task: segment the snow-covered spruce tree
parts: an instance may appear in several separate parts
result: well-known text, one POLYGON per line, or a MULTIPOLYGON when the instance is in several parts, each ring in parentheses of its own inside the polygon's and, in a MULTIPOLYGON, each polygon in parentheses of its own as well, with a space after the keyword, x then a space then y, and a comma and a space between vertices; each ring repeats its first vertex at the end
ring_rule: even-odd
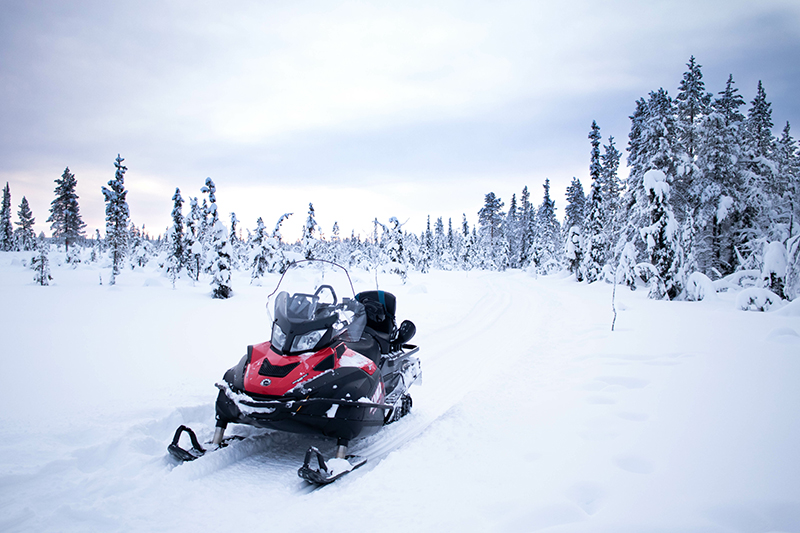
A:
POLYGON ((33 227, 35 223, 35 219, 28 203, 27 199, 23 196, 17 213, 19 221, 16 223, 18 227, 15 232, 19 250, 26 251, 34 250, 36 246, 36 235, 33 227))
POLYGON ((258 284, 261 277, 267 272, 272 261, 272 251, 266 240, 270 238, 267 232, 263 220, 260 216, 257 220, 256 229, 251 241, 251 248, 252 252, 250 264, 251 276, 251 284, 255 283, 258 284))
POLYGON ((13 227, 11 221, 11 197, 9 184, 7 182, 3 190, 2 207, 0 210, 0 251, 9 251, 13 249, 14 240, 13 237, 13 227))
POLYGON ((777 202, 775 219, 783 226, 783 232, 786 240, 800 233, 800 180, 800 155, 798 151, 797 144, 791 135, 788 120, 780 138, 776 144, 777 173, 779 178, 779 197, 777 202))
POLYGON ((661 170, 666 176, 667 184, 671 184, 675 179, 680 158, 677 147, 677 131, 675 105, 663 88, 649 94, 648 100, 641 99, 636 103, 637 107, 635 113, 631 117, 632 124, 629 136, 628 159, 630 171, 626 186, 621 219, 625 225, 620 228, 624 241, 631 242, 640 242, 638 238, 641 229, 650 225, 649 198, 643 186, 643 178, 646 171, 654 169, 661 170))
POLYGON ((620 256, 619 262, 615 272, 615 279, 617 283, 623 283, 628 286, 631 290, 636 290, 636 280, 637 276, 635 268, 637 264, 637 251, 635 245, 631 242, 627 242, 624 246, 620 256))
POLYGON ((576 226, 571 226, 568 230, 567 239, 565 245, 565 259, 567 263, 568 270, 575 275, 578 282, 584 281, 584 273, 582 268, 584 253, 582 239, 580 229, 576 226))
POLYGON ((505 214, 502 210, 504 203, 491 191, 485 195, 484 207, 480 209, 478 213, 480 229, 479 234, 479 259, 481 267, 493 270, 501 269, 507 260, 503 257, 504 250, 501 245, 503 234, 503 225, 505 214))
POLYGON ((397 274, 405 285, 408 273, 408 264, 405 240, 402 225, 396 217, 391 217, 389 221, 387 253, 388 259, 388 270, 390 274, 397 274))
POLYGON ((470 270, 472 267, 472 263, 475 243, 472 240, 468 222, 465 213, 462 214, 461 235, 462 241, 463 241, 460 258, 460 265, 463 270, 470 270))
POLYGON ((602 191, 605 207, 605 218, 607 222, 605 226, 606 241, 609 245, 609 254, 617 236, 618 219, 621 201, 621 193, 623 189, 623 185, 618 176, 618 172, 621 154, 617 149, 614 143, 614 137, 609 135, 608 144, 603 146, 604 152, 600 157, 601 161, 602 191))
POLYGON ((31 260, 31 269, 34 270, 34 281, 41 286, 47 286, 52 279, 49 266, 48 252, 49 246, 44 239, 39 239, 36 245, 36 253, 31 260))
POLYGON ((519 238, 518 243, 519 248, 518 263, 519 267, 524 268, 530 265, 531 260, 530 253, 535 237, 535 209, 530 200, 530 195, 527 185, 522 190, 520 201, 519 214, 517 218, 519 238))
POLYGON ((202 271, 203 248, 201 231, 202 219, 197 197, 192 197, 190 200, 190 212, 186 215, 184 220, 186 228, 183 247, 185 255, 184 263, 191 279, 195 281, 199 281, 199 276, 202 271))
POLYGON ((684 74, 675 100, 677 116, 678 153, 680 154, 680 162, 674 185, 674 191, 673 198, 680 200, 675 207, 679 212, 682 219, 684 213, 695 216, 699 205, 699 199, 692 194, 693 183, 698 176, 699 170, 696 164, 696 159, 702 139, 700 130, 704 119, 710 113, 712 96, 705 88, 702 78, 701 65, 696 63, 693 55, 687 65, 688 69, 684 74))
POLYGON ((573 227, 582 228, 584 221, 584 216, 586 197, 581 182, 575 177, 573 177, 571 183, 566 190, 566 197, 567 205, 565 209, 565 217, 564 226, 568 228, 573 227))
POLYGON ((745 103, 735 87, 732 75, 728 80, 725 88, 714 101, 710 113, 702 122, 696 162, 699 172, 692 184, 691 195, 697 202, 695 221, 697 229, 695 237, 693 254, 701 271, 712 279, 728 275, 734 271, 737 263, 734 234, 744 212, 744 180, 741 166, 744 117, 738 109, 745 103))
POLYGON ((212 296, 216 299, 226 299, 232 296, 231 277, 231 260, 232 249, 229 240, 229 233, 223 222, 217 219, 214 228, 212 245, 214 256, 211 266, 212 279, 211 284, 213 287, 212 296))
POLYGON ((697 148, 701 141, 698 132, 703 118, 708 114, 713 95, 705 90, 705 85, 702 79, 701 65, 696 63, 693 55, 687 65, 688 69, 684 74, 679 86, 676 102, 678 123, 678 139, 683 149, 689 157, 689 160, 693 160, 697 152, 697 148))
POLYGON ((149 244, 144 235, 144 230, 138 229, 132 221, 128 231, 129 240, 130 264, 131 271, 137 267, 144 267, 149 262, 150 256, 149 244))
POLYGON ((232 249, 232 254, 231 261, 232 269, 239 270, 242 264, 246 259, 245 244, 237 233, 238 225, 239 221, 234 211, 231 214, 231 225, 229 238, 232 249))
POLYGON ((106 203, 106 242, 111 254, 112 266, 112 273, 108 284, 115 285, 116 276, 121 272, 123 261, 128 251, 128 236, 129 208, 126 200, 127 192, 124 186, 124 177, 127 167, 122 165, 123 160, 118 153, 115 163, 116 170, 114 179, 108 182, 109 188, 101 187, 106 203))
POLYGON ((771 115, 771 105, 766 98, 766 92, 759 80, 756 97, 752 102, 745 123, 745 147, 743 160, 745 183, 745 211, 739 240, 743 249, 758 254, 762 247, 754 241, 763 237, 773 240, 784 240, 786 236, 782 235, 780 223, 776 218, 773 208, 779 201, 781 195, 780 180, 776 172, 776 142, 771 130, 773 126, 771 115))
POLYGON ((676 259, 676 224, 669 205, 669 186, 665 172, 658 170, 648 170, 643 177, 643 187, 648 195, 649 203, 650 225, 641 229, 641 237, 646 243, 651 263, 665 285, 667 293, 670 299, 674 299, 682 290, 679 280, 674 277, 675 269, 673 264, 676 259))
POLYGON ((519 265, 520 253, 520 237, 519 212, 517 206, 516 195, 512 193, 512 196, 503 226, 504 239, 502 244, 505 248, 505 255, 507 259, 507 267, 516 269, 519 265))
POLYGON ((290 263, 283 252, 283 249, 281 248, 282 236, 280 229, 283 222, 289 217, 293 215, 293 213, 284 213, 279 219, 276 224, 272 233, 272 237, 274 240, 273 244, 275 247, 274 266, 268 271, 273 272, 278 272, 283 273, 290 263))
POLYGON ((308 214, 302 231, 301 244, 302 253, 305 259, 313 259, 317 258, 316 253, 319 243, 314 233, 320 228, 316 221, 314 208, 312 203, 309 204, 308 214))
POLYGON ((786 281, 788 266, 787 248, 780 242, 774 241, 765 244, 765 249, 763 253, 762 280, 765 287, 782 298, 787 299, 786 288, 786 281))
POLYGON ((605 204, 603 175, 600 157, 600 130, 595 121, 593 121, 589 136, 591 147, 590 169, 591 189, 585 205, 584 240, 586 247, 586 252, 584 258, 584 269, 587 281, 591 283, 600 279, 602 269, 607 260, 609 249, 608 236, 606 232, 607 214, 607 208, 605 204))
POLYGON ((167 232, 167 249, 166 272, 174 288, 180 272, 183 267, 187 257, 185 249, 185 240, 183 228, 184 220, 182 213, 182 208, 183 200, 181 196, 179 188, 177 188, 172 198, 173 202, 173 209, 171 214, 173 222, 167 232))
POLYGON ((556 216, 555 202, 551 199, 549 179, 546 179, 543 186, 544 190, 543 200, 537 211, 537 234, 535 240, 535 248, 540 249, 539 268, 544 273, 551 273, 560 268, 563 250, 561 236, 561 228, 556 216))
POLYGON ((787 299, 794 300, 800 298, 800 233, 787 241, 787 258, 786 281, 784 292, 787 299))
POLYGON ((55 198, 51 203, 50 216, 46 221, 51 223, 51 230, 53 238, 64 242, 66 251, 69 251, 69 247, 84 235, 85 224, 82 220, 76 192, 77 181, 67 166, 60 179, 56 179, 55 198))

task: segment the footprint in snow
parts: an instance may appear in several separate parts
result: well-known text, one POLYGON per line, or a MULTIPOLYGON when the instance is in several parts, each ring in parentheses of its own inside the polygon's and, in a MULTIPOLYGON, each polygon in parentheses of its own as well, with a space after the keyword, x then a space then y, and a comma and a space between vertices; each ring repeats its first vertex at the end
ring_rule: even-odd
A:
POLYGON ((649 419, 649 415, 645 413, 631 412, 618 412, 617 416, 625 420, 636 422, 643 422, 649 419))
POLYGON ((613 458, 614 463, 621 469, 632 473, 643 474, 650 474, 655 470, 653 462, 640 456, 633 454, 626 454, 622 455, 618 455, 613 458))

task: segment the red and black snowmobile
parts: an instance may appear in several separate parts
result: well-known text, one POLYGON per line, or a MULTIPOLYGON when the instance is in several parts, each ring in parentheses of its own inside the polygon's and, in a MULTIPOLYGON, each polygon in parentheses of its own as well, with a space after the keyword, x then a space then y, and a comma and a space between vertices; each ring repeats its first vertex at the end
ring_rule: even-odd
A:
MULTIPOLYGON (((377 290, 356 293, 345 268, 333 265, 345 271, 354 297, 339 299, 332 285, 320 284, 312 294, 280 292, 275 299, 271 341, 248 346, 246 354, 237 365, 227 371, 217 386, 220 390, 216 402, 216 430, 210 447, 216 449, 226 444, 225 429, 232 423, 295 433, 320 435, 337 439, 336 457, 326 461, 315 447, 309 448, 298 474, 311 483, 320 484, 328 483, 364 464, 366 459, 346 453, 351 439, 370 435, 408 413, 413 403, 407 389, 421 376, 420 361, 414 356, 420 349, 407 343, 415 335, 415 325, 405 320, 398 329, 395 321, 396 299, 391 293, 377 290)), ((168 448, 171 455, 181 461, 193 460, 206 453, 191 429, 181 425, 168 448), (189 450, 180 447, 179 440, 183 432, 188 433, 192 446, 189 450)))

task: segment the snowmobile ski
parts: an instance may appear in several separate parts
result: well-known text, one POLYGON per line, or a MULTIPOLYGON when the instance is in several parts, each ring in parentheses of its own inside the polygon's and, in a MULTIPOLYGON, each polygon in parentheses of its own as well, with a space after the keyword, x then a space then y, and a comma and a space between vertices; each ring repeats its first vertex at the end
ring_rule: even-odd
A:
POLYGON ((321 485, 326 485, 335 481, 345 475, 362 466, 367 462, 366 458, 355 455, 346 455, 343 457, 336 457, 326 462, 321 453, 316 447, 312 446, 306 452, 303 466, 298 471, 299 476, 312 484, 321 485), (315 457, 319 468, 314 468, 311 464, 315 457))
MULTIPOLYGON (((226 437, 217 444, 213 442, 207 443, 214 447, 207 450, 201 446, 193 430, 187 426, 181 425, 176 431, 172 443, 168 446, 168 450, 171 456, 181 462, 185 462, 192 461, 201 457, 209 452, 218 450, 227 446, 232 442, 238 440, 242 440, 245 438, 237 435, 226 437), (180 447, 179 442, 181 436, 185 431, 189 436, 192 447, 188 450, 180 447)), ((222 435, 218 431, 217 435, 222 435)))

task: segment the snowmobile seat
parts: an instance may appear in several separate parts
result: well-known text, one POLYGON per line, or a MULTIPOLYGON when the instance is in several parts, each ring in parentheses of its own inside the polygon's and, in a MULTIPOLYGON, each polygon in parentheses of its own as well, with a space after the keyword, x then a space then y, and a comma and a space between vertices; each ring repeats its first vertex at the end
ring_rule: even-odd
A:
POLYGON ((383 291, 364 291, 356 294, 356 300, 364 305, 367 315, 367 324, 363 332, 376 340, 381 354, 388 354, 397 330, 395 319, 396 299, 393 294, 383 291))
POLYGON ((372 360, 376 365, 380 365, 381 353, 380 345, 374 336, 365 332, 364 332, 358 341, 347 341, 346 344, 350 349, 372 360))
POLYGON ((392 336, 396 329, 395 317, 396 307, 396 299, 394 295, 384 291, 376 290, 374 291, 364 291, 357 294, 355 299, 365 306, 367 315, 367 326, 378 332, 392 336))

